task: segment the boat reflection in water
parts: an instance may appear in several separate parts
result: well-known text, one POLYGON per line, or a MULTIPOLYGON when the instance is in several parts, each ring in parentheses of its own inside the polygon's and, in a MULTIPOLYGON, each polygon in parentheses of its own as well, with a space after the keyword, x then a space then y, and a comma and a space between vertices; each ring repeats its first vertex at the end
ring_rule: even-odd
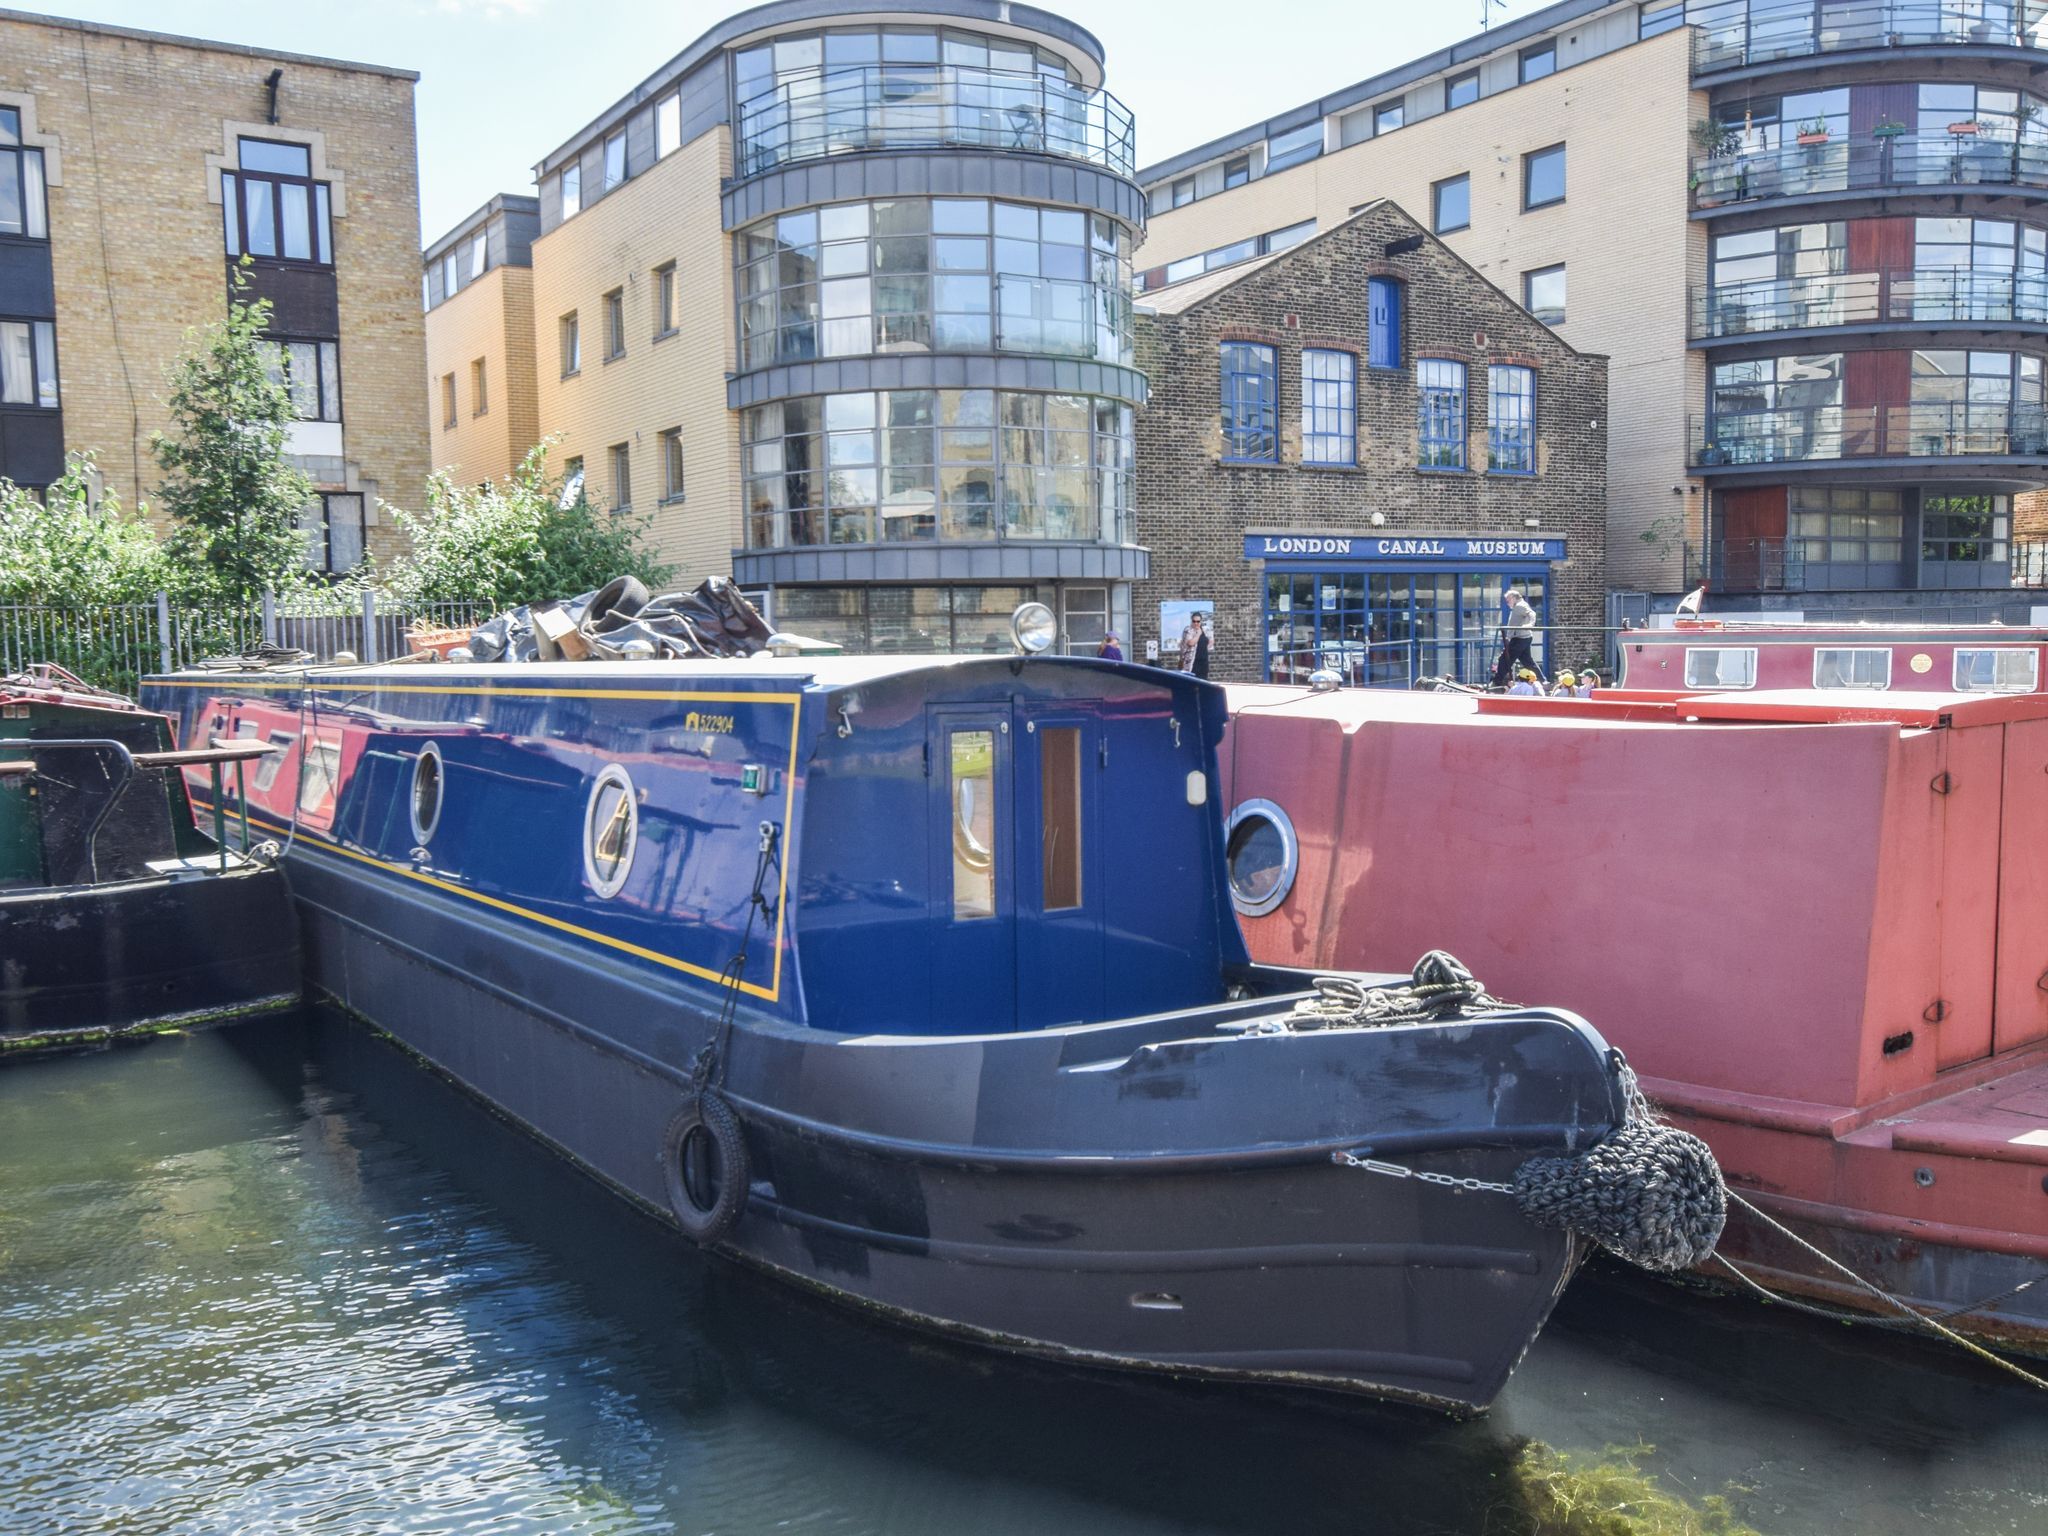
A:
POLYGON ((1414 1170, 1499 1182, 1536 1157, 1583 1153, 1627 1121, 1624 1066, 1583 1020, 1543 1008, 1382 1027, 1296 1027, 1309 973, 1248 963, 1226 888, 1217 770, 1222 690, 1142 666, 1024 657, 947 660, 789 659, 356 667, 162 677, 147 692, 194 737, 256 737, 279 745, 278 771, 246 788, 255 835, 285 840, 314 983, 703 1244, 884 1315, 999 1346, 1089 1363, 1320 1386, 1471 1411, 1489 1404, 1547 1315, 1587 1244, 1527 1219, 1513 1198, 1357 1173, 1332 1155, 1363 1150, 1414 1170))

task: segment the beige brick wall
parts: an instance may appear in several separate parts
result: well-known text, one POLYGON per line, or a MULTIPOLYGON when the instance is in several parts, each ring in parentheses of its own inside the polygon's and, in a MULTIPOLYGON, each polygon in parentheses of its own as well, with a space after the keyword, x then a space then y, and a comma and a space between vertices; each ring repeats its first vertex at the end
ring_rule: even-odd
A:
POLYGON ((433 469, 449 471, 458 484, 506 477, 539 438, 537 383, 534 376, 532 271, 521 267, 500 267, 491 270, 426 315, 428 402, 431 410, 433 469), (442 381, 451 373, 455 378, 457 406, 454 429, 446 427, 442 381), (480 359, 485 363, 485 411, 477 414, 472 365, 480 359))
POLYGON ((728 131, 720 125, 537 240, 533 247, 533 327, 541 431, 561 435, 558 457, 585 459, 587 496, 601 508, 614 504, 608 448, 628 444, 634 509, 653 516, 652 533, 664 559, 679 565, 679 580, 728 573, 740 534, 737 418, 726 407, 726 374, 735 367, 730 246, 720 221, 720 183, 731 165, 728 131), (662 503, 660 433, 681 428, 686 468, 686 498, 662 503), (673 260, 677 268, 677 332, 656 341, 654 268, 673 260), (603 296, 616 287, 624 289, 626 353, 609 363, 604 358, 603 296), (561 377, 558 321, 572 311, 579 316, 583 348, 580 374, 561 377))
MULTIPOLYGON (((158 477, 149 449, 151 433, 168 425, 163 374, 192 328, 224 315, 226 283, 217 169, 233 123, 264 123, 271 68, 282 67, 279 136, 314 142, 337 187, 333 235, 339 299, 346 449, 354 482, 373 495, 417 506, 428 467, 418 252, 419 211, 412 80, 401 76, 70 25, 0 17, 0 91, 33 96, 39 126, 61 144, 62 182, 49 193, 66 448, 96 450, 108 482, 128 502, 153 493, 158 477)), ((393 531, 372 522, 371 548, 387 551, 393 531)))
POLYGON ((1471 227, 1444 237, 1448 246, 1520 303, 1523 273, 1563 262, 1570 290, 1563 337, 1579 350, 1610 357, 1608 581, 1617 588, 1677 589, 1682 540, 1699 540, 1703 494, 1687 487, 1685 420, 1704 401, 1704 368, 1685 346, 1687 287, 1704 280, 1706 236, 1688 220, 1689 126, 1706 112, 1706 95, 1691 90, 1688 30, 1680 29, 1277 174, 1153 217, 1136 262, 1144 269, 1313 217, 1327 230, 1372 197, 1390 197, 1427 226, 1432 217, 1432 184, 1465 172, 1471 176, 1471 227), (1521 211, 1522 155, 1558 142, 1568 145, 1568 194, 1563 206, 1521 211))

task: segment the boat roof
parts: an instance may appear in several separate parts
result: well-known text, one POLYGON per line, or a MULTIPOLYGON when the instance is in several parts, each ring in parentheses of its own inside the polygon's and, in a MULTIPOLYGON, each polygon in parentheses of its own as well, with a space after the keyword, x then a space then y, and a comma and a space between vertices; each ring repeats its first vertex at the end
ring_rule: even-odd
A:
POLYGON ((1996 641, 2025 644, 2048 643, 2048 626, 1989 623, 1962 623, 1875 621, 1846 619, 1793 621, 1762 616, 1731 616, 1723 618, 1681 619, 1671 625, 1639 628, 1622 632, 1622 643, 1634 644, 1683 640, 1704 635, 1739 634, 1746 638, 1813 640, 1849 635, 1879 639, 1916 636, 1996 641))
POLYGON ((762 687, 856 687, 917 674, 945 674, 997 664, 1082 668, 1115 673, 1160 687, 1211 686, 1180 672, 1135 663, 1103 661, 1092 657, 1022 656, 1006 651, 945 655, 701 658, 677 660, 459 663, 403 661, 238 669, 196 668, 145 678, 145 683, 193 688, 211 682, 240 686, 358 688, 367 686, 460 688, 475 687, 510 692, 563 685, 644 689, 655 686, 750 691, 762 687))
POLYGON ((1340 689, 1321 693, 1283 685, 1232 685, 1226 690, 1231 717, 1257 713, 1329 719, 1349 731, 1369 722, 1454 723, 1513 728, 1601 725, 1626 729, 1682 727, 1699 723, 1766 726, 1888 723, 1910 730, 2048 718, 2048 694, 1832 689, 1735 690, 1682 694, 1600 689, 1592 698, 1464 694, 1390 689, 1340 689))

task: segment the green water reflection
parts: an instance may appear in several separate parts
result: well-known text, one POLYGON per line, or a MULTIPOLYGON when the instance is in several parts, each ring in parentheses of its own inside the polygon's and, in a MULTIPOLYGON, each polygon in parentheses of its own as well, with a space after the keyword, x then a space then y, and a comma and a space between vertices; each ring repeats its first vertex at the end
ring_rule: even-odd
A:
POLYGON ((421 1532, 1511 1532, 1519 1436, 1580 1450, 1645 1440, 1663 1486, 1696 1500, 1734 1485, 1735 1512, 1765 1532, 2037 1532, 2048 1528, 2048 1407, 1943 1354, 1634 1284, 1584 1276, 1488 1423, 1460 1428, 1349 1405, 1054 1370, 873 1326, 694 1251, 370 1035, 332 1016, 312 1015, 0 1069, 0 1533, 421 1532))

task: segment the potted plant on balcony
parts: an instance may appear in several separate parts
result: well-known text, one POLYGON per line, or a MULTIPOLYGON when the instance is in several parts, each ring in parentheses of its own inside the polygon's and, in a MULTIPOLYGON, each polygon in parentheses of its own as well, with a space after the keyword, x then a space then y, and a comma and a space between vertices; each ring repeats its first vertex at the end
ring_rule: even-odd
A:
POLYGON ((1735 159, 1739 146, 1739 135, 1734 126, 1700 118, 1691 127, 1691 140, 1699 156, 1688 184, 1700 207, 1718 206, 1732 196, 1741 197, 1742 168, 1716 164, 1735 159))
POLYGON ((1898 138, 1909 132, 1906 124, 1887 116, 1871 129, 1873 139, 1881 142, 1898 138))
POLYGON ((1968 119, 1951 122, 1946 129, 1950 135, 1958 138, 1973 137, 1980 133, 1980 125, 1977 121, 1968 119))
POLYGON ((1801 147, 1812 148, 1826 145, 1830 138, 1830 128, 1824 117, 1816 117, 1800 124, 1797 133, 1797 142, 1801 147))

